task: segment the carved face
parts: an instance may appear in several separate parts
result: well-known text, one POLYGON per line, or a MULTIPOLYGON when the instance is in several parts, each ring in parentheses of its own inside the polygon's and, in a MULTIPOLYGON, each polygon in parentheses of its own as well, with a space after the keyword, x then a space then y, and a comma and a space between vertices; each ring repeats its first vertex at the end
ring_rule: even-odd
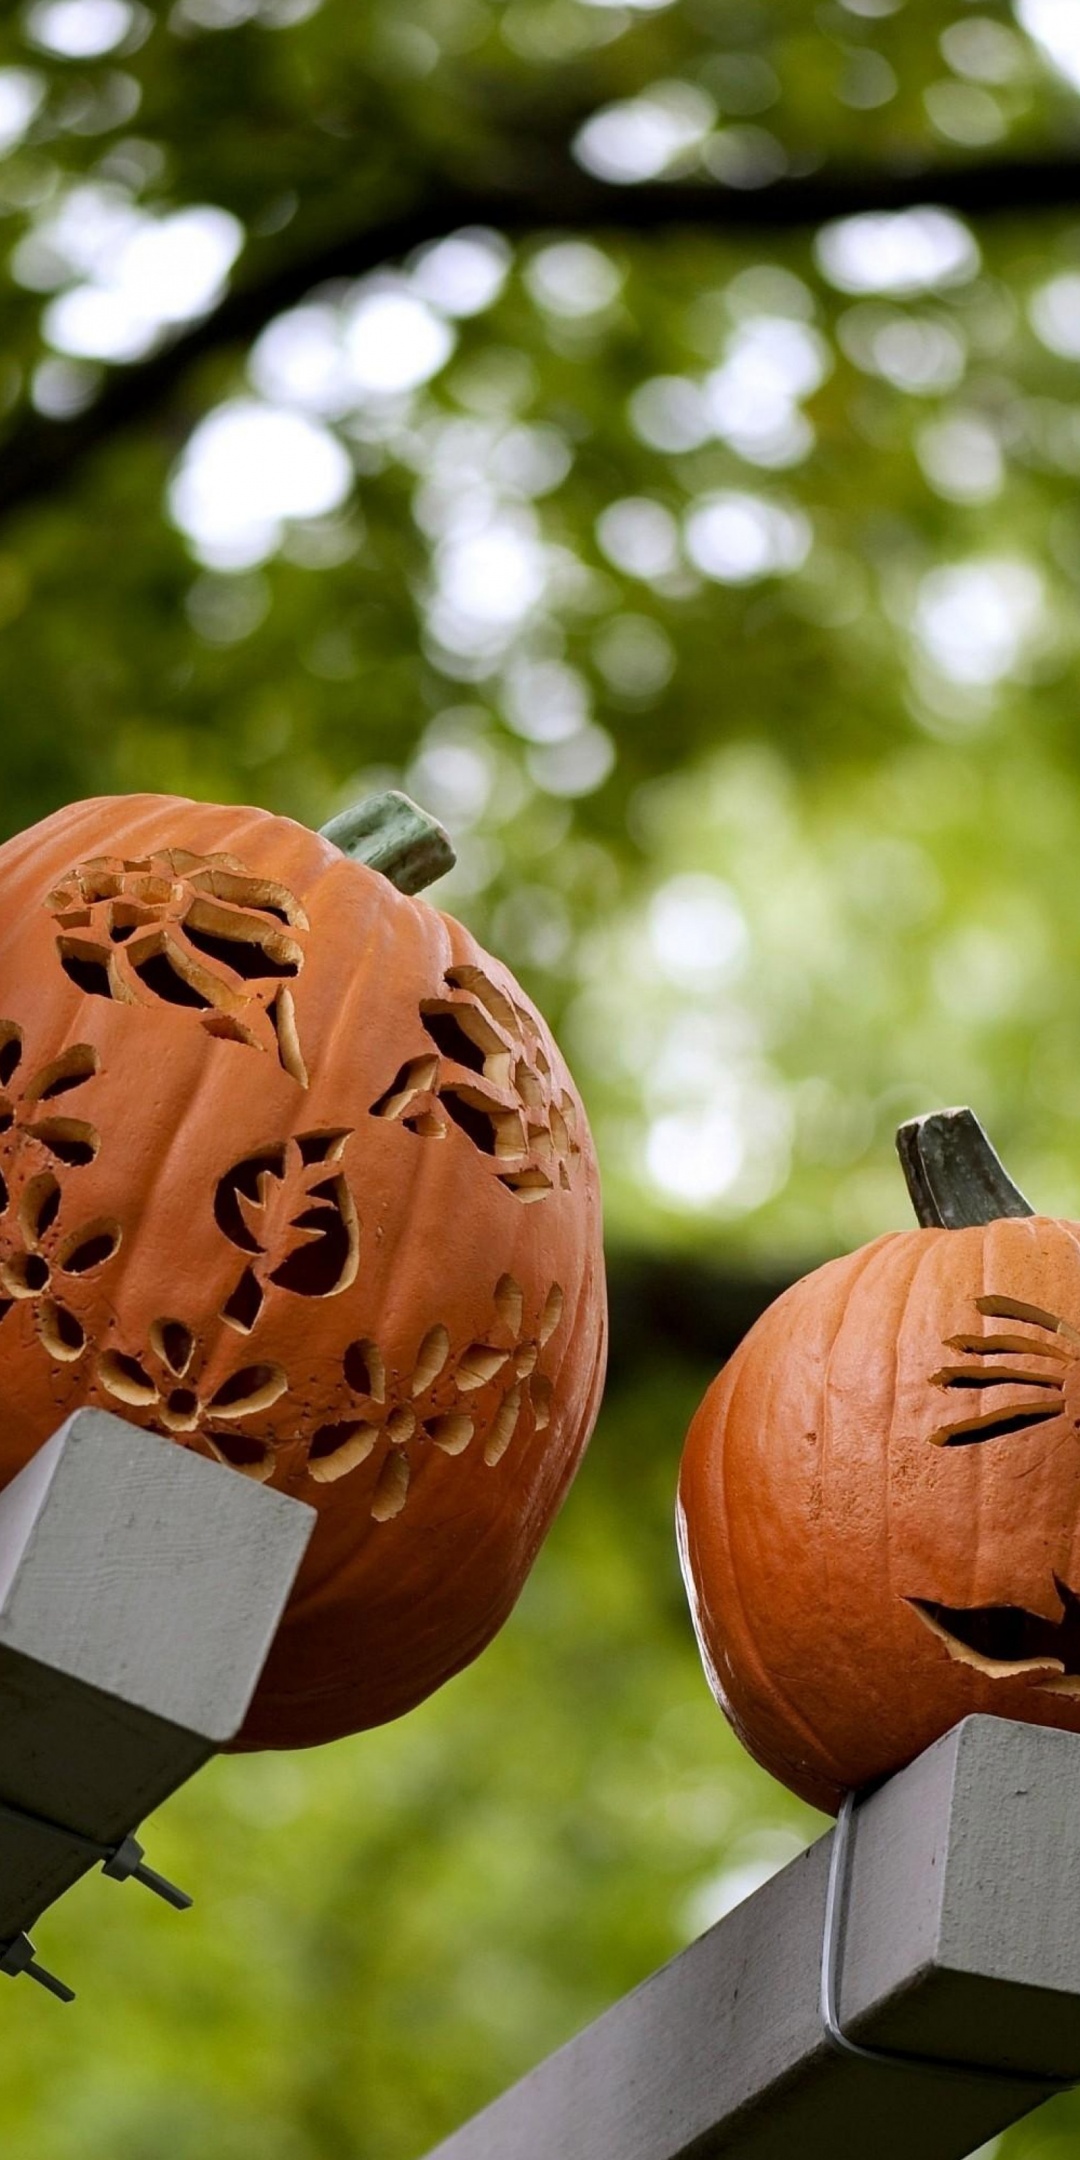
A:
POLYGON ((478 1652, 506 1615, 589 1436, 602 1372, 604 1309, 596 1167, 580 1101, 554 1042, 510 975, 453 922, 289 820, 149 796, 78 805, 0 848, 0 1473, 6 1482, 73 1407, 96 1403, 316 1505, 321 1519, 245 1732, 248 1744, 299 1744, 399 1714, 478 1652))
POLYGON ((1080 1227, 1033 1216, 962 1230, 921 1230, 889 1236, 799 1282, 758 1322, 707 1396, 689 1432, 680 1485, 680 1544, 702 1652, 715 1691, 750 1750, 774 1773, 816 1804, 835 1809, 844 1791, 894 1771, 973 1710, 1080 1730, 1080 1227))

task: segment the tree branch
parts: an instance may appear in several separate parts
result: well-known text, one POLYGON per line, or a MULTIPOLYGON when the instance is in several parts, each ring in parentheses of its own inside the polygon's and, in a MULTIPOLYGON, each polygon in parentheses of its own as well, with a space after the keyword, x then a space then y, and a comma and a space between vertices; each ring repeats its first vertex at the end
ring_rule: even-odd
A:
POLYGON ((632 235, 695 229, 720 233, 797 231, 870 209, 894 210, 932 202, 974 217, 1075 208, 1080 201, 1080 160, 999 161, 907 170, 820 171, 753 190, 737 191, 706 181, 683 180, 620 186, 589 177, 563 152, 516 187, 462 188, 431 176, 425 198, 404 214, 347 232, 241 279, 211 314, 142 363, 113 370, 101 395, 87 411, 65 423, 32 417, 16 428, 0 454, 0 516, 39 499, 70 479, 88 456, 115 436, 165 408, 195 362, 250 342, 269 321, 325 280, 357 277, 463 226, 488 225, 514 236, 567 230, 632 235))
POLYGON ((725 1363, 754 1322, 795 1279, 794 1271, 779 1275, 734 1274, 691 1256, 616 1250, 607 1257, 611 1330, 609 1373, 613 1386, 629 1381, 645 1357, 671 1356, 700 1363, 715 1372, 725 1363))

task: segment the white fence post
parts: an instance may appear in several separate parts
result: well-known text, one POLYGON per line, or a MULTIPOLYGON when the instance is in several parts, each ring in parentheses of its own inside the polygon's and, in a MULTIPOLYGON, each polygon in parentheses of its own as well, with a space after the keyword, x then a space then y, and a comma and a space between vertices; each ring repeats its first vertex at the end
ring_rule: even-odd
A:
POLYGON ((52 1984, 35 1964, 25 1932, 51 1902, 99 1860, 120 1880, 132 1874, 167 1896, 131 1835, 142 1819, 236 1733, 243 1719, 315 1519, 309 1508, 102 1412, 81 1410, 64 1425, 0 1495, 0 1971, 25 1971, 52 1984))

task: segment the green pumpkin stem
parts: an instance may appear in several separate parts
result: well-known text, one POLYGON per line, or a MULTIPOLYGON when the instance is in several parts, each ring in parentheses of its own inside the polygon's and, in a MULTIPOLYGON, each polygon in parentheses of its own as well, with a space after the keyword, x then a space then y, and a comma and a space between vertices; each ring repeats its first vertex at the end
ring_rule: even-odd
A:
POLYGON ((971 1108, 961 1107, 932 1112, 900 1125, 895 1140, 915 1214, 921 1227, 956 1229, 984 1224, 1005 1217, 1026 1217, 1035 1213, 1008 1175, 971 1108))
POLYGON ((415 895, 451 869, 457 857, 443 825, 404 794, 395 790, 372 796, 337 815, 321 828, 321 836, 336 845, 344 854, 383 874, 402 894, 415 895))

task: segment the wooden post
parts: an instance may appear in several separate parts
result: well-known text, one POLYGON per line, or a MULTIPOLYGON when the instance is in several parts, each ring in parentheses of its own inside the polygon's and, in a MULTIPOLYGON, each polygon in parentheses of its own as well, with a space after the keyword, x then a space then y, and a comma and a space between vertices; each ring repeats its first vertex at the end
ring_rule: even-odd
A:
POLYGON ((0 1971, 34 1971, 25 1932, 56 1897, 99 1860, 119 1879, 142 1870, 140 1849, 127 1841, 141 1819, 234 1735, 242 1722, 315 1519, 312 1510, 108 1414, 81 1410, 65 1424, 0 1495, 0 1971))
POLYGON ((825 2032, 821 1999, 824 1926, 833 1834, 824 1837, 709 1932, 430 2155, 429 2160, 803 2160, 872 2153, 877 2160, 958 2160, 1039 2104, 1059 2081, 1080 2079, 1080 1737, 973 1716, 860 1805, 854 1819, 837 1995, 843 2032, 864 2048, 902 2051, 914 2061, 879 2062, 840 2050, 825 2032))

